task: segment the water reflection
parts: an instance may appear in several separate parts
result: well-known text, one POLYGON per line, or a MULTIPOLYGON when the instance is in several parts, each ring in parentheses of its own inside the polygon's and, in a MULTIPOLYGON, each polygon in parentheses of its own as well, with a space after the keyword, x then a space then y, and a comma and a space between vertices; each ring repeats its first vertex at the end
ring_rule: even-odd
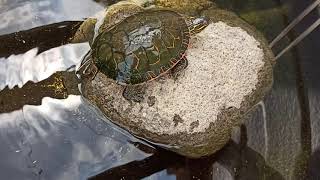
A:
MULTIPOLYGON (((1 36, 0 53, 0 89, 5 89, 0 92, 0 163, 1 179, 84 179, 90 176, 94 179, 137 179, 142 178, 151 179, 295 179, 301 172, 301 177, 305 177, 303 163, 307 162, 308 155, 302 158, 300 149, 309 137, 302 134, 308 134, 310 129, 300 129, 303 124, 296 89, 296 73, 292 65, 292 55, 284 56, 284 60, 280 61, 275 68, 275 84, 273 90, 260 107, 250 114, 246 122, 238 131, 234 137, 221 151, 210 157, 194 160, 183 157, 159 148, 155 149, 144 142, 137 139, 111 123, 102 116, 98 110, 88 104, 85 100, 78 96, 65 85, 66 95, 58 96, 56 92, 45 91, 43 85, 52 84, 54 77, 63 77, 64 75, 50 75, 57 71, 65 70, 73 65, 77 65, 88 49, 88 44, 64 45, 72 35, 73 29, 78 22, 70 22, 70 20, 81 20, 85 17, 91 16, 101 9, 104 3, 108 5, 109 1, 99 1, 100 5, 94 1, 86 0, 74 4, 69 0, 65 1, 43 0, 30 1, 26 0, 0 1, 0 34, 6 34, 1 36), (37 83, 25 83, 29 80, 37 82, 43 80, 37 83), (19 102, 22 97, 24 101, 19 102)), ((277 8, 272 1, 267 1, 256 3, 258 7, 248 1, 240 3, 231 0, 222 2, 239 11, 243 10, 252 13, 257 9, 277 8)), ((308 167, 310 179, 319 179, 319 150, 315 146, 308 167)), ((264 21, 275 26, 264 31, 271 32, 267 37, 274 37, 283 27, 283 14, 274 14, 274 22, 264 21)), ((258 23, 264 19, 263 12, 259 14, 260 21, 251 23, 258 23)), ((317 136, 317 131, 313 131, 313 136, 317 136)), ((318 102, 312 100, 314 104, 315 108, 318 102)))
POLYGON ((38 82, 47 78, 55 72, 60 71, 64 71, 73 66, 79 65, 86 52, 88 52, 90 48, 88 43, 82 43, 78 44, 70 44, 51 49, 42 53, 37 56, 38 50, 36 47, 23 54, 17 55, 12 55, 7 58, 0 58, 0 91, 7 85, 10 89, 17 85, 21 88, 25 83, 29 81, 38 82))
POLYGON ((241 179, 245 180, 256 179, 265 179, 284 180, 285 178, 265 161, 263 156, 247 146, 246 131, 246 127, 242 125, 240 142, 231 141, 221 150, 217 153, 209 157, 198 159, 190 159, 159 149, 151 156, 142 160, 132 162, 113 168, 107 170, 100 174, 89 178, 94 180, 105 179, 155 179, 159 180, 166 179, 188 180, 195 179, 207 180, 216 179, 241 179))
POLYGON ((45 47, 50 47, 48 39, 54 39, 61 38, 60 43, 67 37, 55 37, 55 29, 63 30, 68 24, 57 24, 35 29, 27 30, 20 33, 9 34, 9 33, 59 21, 80 19, 90 16, 102 8, 99 4, 91 1, 84 0, 76 3, 69 1, 1 1, 1 20, 0 34, 7 34, 0 39, 10 41, 13 48, 1 47, 0 72, 0 107, 2 114, 0 114, 0 158, 1 179, 58 179, 84 179, 92 174, 136 160, 142 159, 151 155, 153 148, 139 140, 105 120, 103 116, 93 107, 87 104, 80 96, 70 95, 63 100, 48 98, 48 94, 32 89, 34 87, 44 88, 39 81, 43 82, 55 72, 66 70, 81 61, 82 57, 89 49, 88 43, 65 45, 50 49, 45 47), (39 96, 37 106, 29 105, 34 103, 34 97, 26 97, 24 104, 18 102, 32 91, 32 95, 39 96), (150 150, 145 152, 134 145, 138 142, 150 150), (46 37, 38 36, 45 31, 47 32, 46 37), (38 41, 43 38, 46 43, 43 47, 43 41, 38 41), (19 49, 19 42, 23 47, 19 49), (10 108, 10 104, 17 107, 10 108), (35 83, 26 83, 31 80, 35 83), (34 39, 29 39, 29 34, 34 39), (6 96, 11 95, 11 99, 6 96))
POLYGON ((26 0, 11 0, 9 1, 0 1, 0 35, 19 31, 29 29, 40 26, 53 23, 64 21, 78 20, 82 20, 86 18, 94 15, 97 11, 103 10, 103 6, 93 1, 89 0, 78 0, 76 4, 73 0, 32 0, 34 1, 26 0))
POLYGON ((141 142, 122 130, 107 122, 103 121, 103 116, 92 107, 86 104, 82 101, 80 96, 70 96, 64 100, 58 100, 50 98, 44 98, 40 107, 27 105, 20 110, 9 113, 0 114, 0 143, 6 146, 1 146, 1 151, 0 156, 2 160, 0 163, 1 171, 1 178, 8 179, 14 177, 27 177, 33 179, 39 176, 44 179, 79 179, 87 177, 94 172, 98 172, 135 160, 142 159, 150 155, 136 148, 131 142, 141 142))

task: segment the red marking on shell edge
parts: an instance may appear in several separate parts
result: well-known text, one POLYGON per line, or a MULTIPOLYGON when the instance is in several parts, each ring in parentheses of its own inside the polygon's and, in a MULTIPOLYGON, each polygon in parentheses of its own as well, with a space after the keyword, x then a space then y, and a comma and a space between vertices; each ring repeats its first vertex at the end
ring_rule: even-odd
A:
MULTIPOLYGON (((163 75, 168 73, 168 71, 169 71, 179 63, 183 58, 182 56, 179 60, 175 59, 173 59, 177 61, 173 63, 171 67, 165 70, 164 71, 162 66, 161 69, 162 71, 163 69, 163 72, 154 77, 150 76, 149 71, 147 73, 149 77, 149 78, 150 79, 146 78, 146 81, 135 84, 131 84, 134 86, 144 84, 153 80, 155 80, 163 76, 163 75)), ((152 73, 155 75, 153 72, 152 73)), ((170 61, 171 63, 171 60, 170 61)))
POLYGON ((185 57, 186 55, 186 53, 184 52, 182 53, 180 53, 180 59, 185 57))
POLYGON ((171 65, 172 64, 173 67, 178 61, 178 60, 173 58, 171 59, 170 60, 171 65))
POLYGON ((162 66, 160 69, 160 74, 166 71, 164 69, 162 66))
POLYGON ((189 45, 189 42, 182 42, 182 44, 187 45, 189 45))
POLYGON ((154 73, 155 72, 149 71, 147 72, 147 73, 149 77, 149 79, 153 79, 154 78, 158 76, 154 73))
POLYGON ((169 72, 168 71, 172 69, 174 66, 178 64, 181 59, 179 59, 179 61, 178 59, 176 63, 175 63, 169 68, 163 72, 161 73, 157 76, 150 78, 144 82, 138 83, 133 85, 138 85, 146 83, 150 81, 155 80, 159 78, 165 74, 169 72))

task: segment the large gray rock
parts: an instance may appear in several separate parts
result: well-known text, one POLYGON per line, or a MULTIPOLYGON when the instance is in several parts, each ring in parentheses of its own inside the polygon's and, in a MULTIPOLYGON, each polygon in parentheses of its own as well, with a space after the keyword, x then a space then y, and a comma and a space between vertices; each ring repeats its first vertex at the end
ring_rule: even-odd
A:
POLYGON ((93 80, 85 78, 82 83, 82 91, 84 96, 93 104, 99 107, 102 112, 116 124, 126 129, 137 136, 162 145, 166 148, 186 156, 195 158, 211 154, 217 151, 229 140, 231 129, 242 121, 243 115, 259 102, 270 88, 272 83, 272 73, 273 55, 264 38, 247 24, 232 13, 214 9, 209 9, 202 13, 212 19, 209 26, 191 39, 191 47, 187 50, 188 67, 173 75, 168 75, 159 79, 139 86, 125 87, 117 84, 102 73, 98 73, 93 80))

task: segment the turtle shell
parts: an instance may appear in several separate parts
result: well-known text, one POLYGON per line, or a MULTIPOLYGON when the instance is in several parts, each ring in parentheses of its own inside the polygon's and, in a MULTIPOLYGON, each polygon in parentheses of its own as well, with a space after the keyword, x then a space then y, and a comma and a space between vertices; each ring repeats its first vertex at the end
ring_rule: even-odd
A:
POLYGON ((176 12, 168 10, 145 10, 145 11, 132 15, 111 28, 100 33, 96 38, 92 46, 92 58, 99 71, 105 74, 106 76, 115 80, 120 84, 138 84, 157 78, 175 66, 180 60, 184 58, 189 42, 190 35, 188 26, 183 16, 182 16, 176 12))

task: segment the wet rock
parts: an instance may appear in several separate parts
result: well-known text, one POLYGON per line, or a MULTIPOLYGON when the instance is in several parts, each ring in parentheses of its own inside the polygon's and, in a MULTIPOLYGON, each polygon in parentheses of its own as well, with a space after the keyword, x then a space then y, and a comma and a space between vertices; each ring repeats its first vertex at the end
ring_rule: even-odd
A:
POLYGON ((192 15, 199 14, 200 10, 207 9, 214 6, 212 2, 205 0, 173 0, 175 1, 169 0, 127 0, 125 1, 121 1, 106 8, 106 10, 98 13, 93 17, 88 18, 80 27, 77 31, 74 36, 69 42, 74 43, 88 42, 91 44, 94 38, 95 30, 95 26, 99 26, 98 30, 99 32, 103 29, 106 29, 111 27, 130 15, 134 14, 143 10, 143 8, 155 8, 153 7, 162 8, 167 8, 175 10, 184 14, 192 15))
POLYGON ((72 43, 77 43, 90 42, 88 43, 92 44, 92 42, 94 34, 94 28, 97 21, 96 19, 92 18, 88 18, 87 20, 83 22, 70 41, 72 43))
POLYGON ((177 77, 167 76, 147 83, 140 87, 135 87, 127 92, 131 93, 127 96, 126 87, 117 84, 102 73, 98 73, 93 80, 85 78, 82 83, 82 91, 84 96, 93 104, 99 107, 102 112, 116 124, 126 129, 135 135, 160 144, 164 144, 166 148, 183 155, 195 158, 211 154, 223 147, 230 137, 231 129, 242 121, 243 115, 251 109, 253 105, 259 102, 272 86, 272 64, 274 64, 274 57, 263 36, 231 12, 210 8, 201 13, 211 19, 210 25, 191 39, 191 46, 187 51, 188 66, 177 77))
POLYGON ((143 7, 141 6, 145 6, 147 3, 147 1, 144 1, 132 0, 130 1, 122 1, 111 6, 106 9, 106 15, 102 16, 103 18, 103 22, 101 26, 99 27, 99 31, 100 33, 102 29, 107 29, 113 26, 121 21, 125 18, 135 13, 143 11, 143 7))
POLYGON ((149 1, 129 0, 127 1, 122 1, 113 5, 109 7, 104 11, 102 11, 98 13, 93 17, 88 18, 86 21, 84 21, 73 37, 69 42, 74 43, 89 42, 91 45, 94 38, 95 32, 96 31, 101 32, 102 29, 107 29, 111 27, 130 15, 134 14, 143 10, 143 6, 147 6, 149 1))
POLYGON ((214 5, 211 1, 205 0, 155 0, 154 3, 156 6, 161 7, 174 9, 182 13, 186 14, 193 15, 199 12, 204 9, 208 9, 206 8, 211 7, 214 5))

